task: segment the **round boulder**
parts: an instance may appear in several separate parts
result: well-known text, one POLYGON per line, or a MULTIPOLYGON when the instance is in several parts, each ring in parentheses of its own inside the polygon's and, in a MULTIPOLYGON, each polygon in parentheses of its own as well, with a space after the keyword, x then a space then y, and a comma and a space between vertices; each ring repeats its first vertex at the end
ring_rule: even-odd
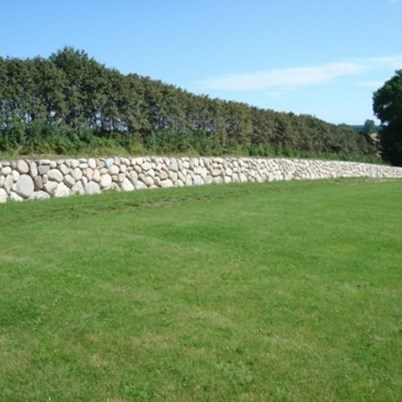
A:
POLYGON ((24 198, 29 198, 32 194, 34 191, 34 183, 32 179, 29 175, 23 174, 18 178, 16 185, 16 187, 15 192, 20 196, 24 198))

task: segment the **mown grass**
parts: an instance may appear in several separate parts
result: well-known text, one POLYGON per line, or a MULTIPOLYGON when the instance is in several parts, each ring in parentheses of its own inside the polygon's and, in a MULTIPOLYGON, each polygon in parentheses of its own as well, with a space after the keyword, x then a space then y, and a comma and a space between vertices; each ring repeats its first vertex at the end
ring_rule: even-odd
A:
POLYGON ((0 205, 0 401, 8 401, 289 401, 398 401, 402 392, 402 181, 373 182, 362 179, 213 186, 122 193, 0 205))

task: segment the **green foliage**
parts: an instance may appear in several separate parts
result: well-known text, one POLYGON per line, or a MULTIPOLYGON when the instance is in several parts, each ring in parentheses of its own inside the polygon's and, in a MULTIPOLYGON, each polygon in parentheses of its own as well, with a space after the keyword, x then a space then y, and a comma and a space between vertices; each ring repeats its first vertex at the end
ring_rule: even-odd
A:
POLYGON ((216 186, 205 186, 76 197, 0 205, 0 341, 0 401, 212 401, 399 401, 402 393, 402 334, 401 311, 402 211, 400 204, 402 190, 401 181, 378 182, 360 180, 302 181, 216 186))
POLYGON ((340 152, 350 155, 366 156, 375 154, 375 148, 363 136, 344 126, 332 125, 311 116, 288 114, 255 108, 243 103, 222 101, 192 94, 170 85, 134 74, 124 75, 99 63, 84 52, 66 46, 46 59, 38 57, 31 59, 0 58, 0 150, 7 152, 45 152, 65 153, 79 152, 85 149, 102 149, 107 143, 110 147, 158 153, 196 153, 202 155, 244 154, 293 156, 302 153, 315 153, 336 154, 340 152))
POLYGON ((384 159, 395 165, 402 166, 402 70, 398 70, 394 76, 389 80, 379 89, 374 93, 373 100, 373 108, 374 112, 381 121, 382 125, 380 136, 381 149, 384 159))
POLYGON ((362 132, 369 135, 377 132, 377 128, 374 121, 370 119, 367 119, 364 124, 363 129, 362 127, 362 132))

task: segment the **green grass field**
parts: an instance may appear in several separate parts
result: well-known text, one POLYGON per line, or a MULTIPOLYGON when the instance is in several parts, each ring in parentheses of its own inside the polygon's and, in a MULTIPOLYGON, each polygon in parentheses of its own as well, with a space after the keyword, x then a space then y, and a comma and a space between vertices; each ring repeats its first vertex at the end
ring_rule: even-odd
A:
POLYGON ((106 194, 0 205, 0 401, 330 401, 401 401, 402 387, 402 181, 379 181, 361 180, 308 181, 212 186, 106 194))

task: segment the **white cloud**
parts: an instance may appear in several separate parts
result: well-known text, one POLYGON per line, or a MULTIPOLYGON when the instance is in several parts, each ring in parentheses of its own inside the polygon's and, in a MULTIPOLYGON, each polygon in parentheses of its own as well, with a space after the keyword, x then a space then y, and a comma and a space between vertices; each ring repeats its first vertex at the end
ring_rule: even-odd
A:
POLYGON ((396 69, 401 69, 402 67, 402 55, 394 55, 396 56, 391 56, 379 57, 369 58, 366 60, 366 64, 372 68, 386 67, 396 69))
POLYGON ((225 90, 262 90, 276 88, 297 88, 303 86, 327 82, 342 76, 359 73, 364 67, 354 62, 336 62, 316 66, 304 67, 296 67, 281 69, 275 69, 243 74, 230 74, 214 77, 201 82, 201 86, 206 89, 225 90))
MULTIPOLYGON (((358 75, 362 75, 362 73, 387 68, 397 69, 402 67, 402 55, 378 57, 348 61, 338 61, 314 66, 292 67, 281 69, 273 69, 248 73, 236 74, 226 74, 214 77, 198 82, 198 86, 205 90, 217 90, 238 91, 255 90, 253 91, 268 90, 276 93, 313 85, 328 83, 343 77, 358 75)), ((360 86, 368 86, 368 80, 360 80, 360 86)), ((373 79, 370 84, 373 84, 373 79)))

